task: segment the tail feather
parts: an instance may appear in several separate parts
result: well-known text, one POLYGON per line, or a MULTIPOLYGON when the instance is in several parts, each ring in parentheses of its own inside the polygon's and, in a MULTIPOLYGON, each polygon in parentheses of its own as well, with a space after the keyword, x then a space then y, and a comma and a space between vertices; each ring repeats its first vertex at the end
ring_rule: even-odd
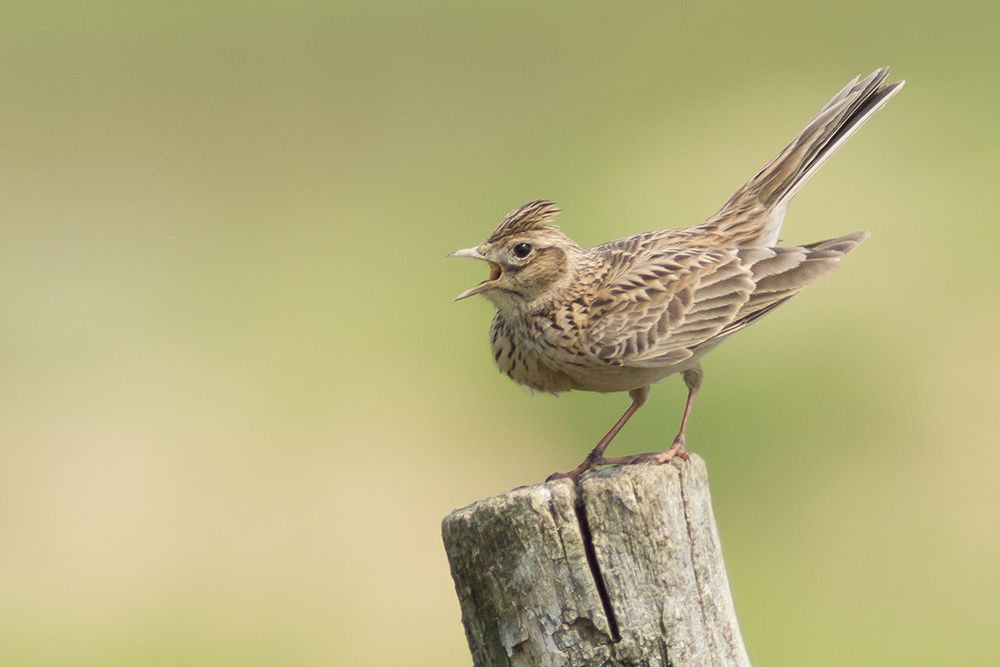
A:
POLYGON ((796 193, 816 172, 853 134, 897 93, 906 81, 883 85, 889 68, 881 68, 859 82, 856 77, 827 103, 799 135, 766 166, 735 193, 720 211, 700 225, 710 228, 718 227, 725 221, 739 220, 739 223, 728 222, 726 226, 742 225, 756 229, 750 241, 743 241, 745 245, 776 246, 787 206, 796 193))
POLYGON ((895 95, 906 81, 901 81, 886 85, 881 85, 889 71, 884 68, 877 71, 859 83, 852 83, 835 96, 793 142, 752 180, 760 179, 757 197, 765 204, 771 206, 779 205, 782 200, 790 200, 816 172, 857 130, 895 95))

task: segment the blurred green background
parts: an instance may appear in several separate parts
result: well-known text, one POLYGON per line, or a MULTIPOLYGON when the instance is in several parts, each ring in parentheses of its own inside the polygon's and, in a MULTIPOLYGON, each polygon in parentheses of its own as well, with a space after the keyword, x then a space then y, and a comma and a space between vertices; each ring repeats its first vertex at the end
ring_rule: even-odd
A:
MULTIPOLYGON (((448 511, 576 464, 629 404, 626 395, 528 396, 494 369, 487 345, 491 307, 483 298, 453 304, 452 297, 486 276, 485 266, 444 255, 482 241, 507 211, 537 197, 559 201, 563 229, 582 245, 704 219, 784 146, 848 79, 887 64, 909 84, 802 190, 785 223, 786 242, 809 242, 867 228, 873 235, 840 270, 710 355, 687 442, 708 461, 718 520, 743 633, 754 665, 995 665, 1000 663, 1000 399, 1000 318, 998 278, 1000 3, 711 1, 699 3, 239 2, 8 2, 0 12, 0 631, 0 663, 7 665, 466 665, 470 662, 438 525, 448 511)), ((669 378, 613 445, 618 454, 664 446, 674 434, 685 394, 679 378, 669 378)))

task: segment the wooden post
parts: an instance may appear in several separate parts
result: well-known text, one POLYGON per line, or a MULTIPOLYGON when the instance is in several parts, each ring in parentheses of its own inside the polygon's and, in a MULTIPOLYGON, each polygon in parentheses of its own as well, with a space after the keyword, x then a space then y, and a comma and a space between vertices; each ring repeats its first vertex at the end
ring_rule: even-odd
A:
POLYGON ((636 666, 661 667, 750 667, 739 632, 712 510, 705 464, 693 454, 688 462, 678 460, 666 465, 617 466, 583 476, 579 481, 563 480, 523 487, 452 512, 443 522, 443 536, 462 611, 463 622, 476 667, 636 666))

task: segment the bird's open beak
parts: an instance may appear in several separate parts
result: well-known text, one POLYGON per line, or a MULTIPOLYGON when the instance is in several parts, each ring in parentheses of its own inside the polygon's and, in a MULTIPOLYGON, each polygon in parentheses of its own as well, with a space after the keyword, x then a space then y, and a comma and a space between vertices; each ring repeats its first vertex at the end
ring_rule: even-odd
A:
POLYGON ((490 277, 484 281, 457 296, 454 300, 458 301, 491 289, 501 277, 502 271, 501 267, 497 264, 490 261, 475 248, 466 248, 454 252, 448 255, 448 257, 466 257, 486 261, 490 264, 491 272, 490 277))

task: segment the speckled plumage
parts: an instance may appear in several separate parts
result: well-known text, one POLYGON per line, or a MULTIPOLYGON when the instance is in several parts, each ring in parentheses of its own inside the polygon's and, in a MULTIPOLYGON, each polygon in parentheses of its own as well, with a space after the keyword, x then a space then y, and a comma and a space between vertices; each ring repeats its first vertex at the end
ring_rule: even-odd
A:
POLYGON ((882 85, 888 71, 882 68, 862 81, 851 81, 819 113, 800 135, 710 218, 693 227, 641 233, 587 249, 579 247, 554 224, 560 210, 550 201, 534 201, 510 212, 482 245, 452 253, 488 261, 492 276, 457 298, 483 293, 498 309, 491 330, 491 349, 498 367, 515 381, 536 390, 556 393, 573 389, 601 392, 629 391, 633 405, 576 470, 554 476, 574 476, 596 465, 654 460, 661 462, 684 453, 684 430, 702 375, 698 360, 732 334, 749 325, 817 279, 836 270, 842 257, 868 236, 863 232, 805 246, 775 248, 788 203, 805 181, 866 121, 896 93, 904 82, 882 85), (662 453, 613 458, 603 458, 603 451, 631 415, 645 402, 651 383, 681 372, 690 391, 680 430, 671 447, 662 453))

